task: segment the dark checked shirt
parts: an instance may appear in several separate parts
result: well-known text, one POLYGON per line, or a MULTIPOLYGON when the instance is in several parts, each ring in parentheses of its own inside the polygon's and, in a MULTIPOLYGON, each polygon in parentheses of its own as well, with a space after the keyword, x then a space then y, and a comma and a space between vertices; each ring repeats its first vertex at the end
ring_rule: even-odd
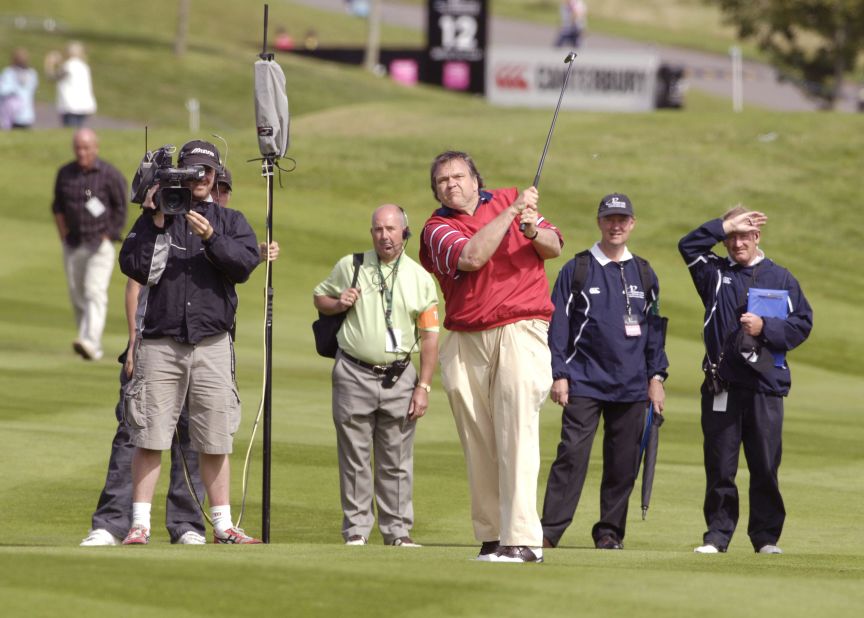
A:
POLYGON ((127 211, 127 184, 121 173, 113 166, 98 158, 92 168, 85 171, 74 161, 63 166, 58 172, 55 184, 52 212, 64 215, 69 232, 64 242, 70 247, 85 246, 96 248, 104 236, 113 241, 119 241, 125 224, 127 211), (97 197, 106 210, 98 216, 94 216, 84 205, 93 197, 97 197))

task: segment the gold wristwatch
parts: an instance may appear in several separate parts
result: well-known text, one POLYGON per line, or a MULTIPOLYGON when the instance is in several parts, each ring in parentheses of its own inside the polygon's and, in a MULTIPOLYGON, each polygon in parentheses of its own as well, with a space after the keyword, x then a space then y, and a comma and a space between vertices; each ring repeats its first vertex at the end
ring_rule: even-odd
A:
POLYGON ((418 387, 423 389, 424 390, 428 393, 432 392, 431 391, 431 387, 430 385, 423 382, 418 382, 415 387, 416 388, 418 387))

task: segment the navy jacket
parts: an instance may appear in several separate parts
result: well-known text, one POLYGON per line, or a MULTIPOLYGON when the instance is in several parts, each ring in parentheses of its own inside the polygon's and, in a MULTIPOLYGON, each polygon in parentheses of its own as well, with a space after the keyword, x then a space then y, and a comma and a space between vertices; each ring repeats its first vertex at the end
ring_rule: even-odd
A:
MULTIPOLYGON (((789 290, 789 314, 786 319, 776 318, 764 318, 764 328, 758 340, 771 351, 786 352, 800 345, 808 336, 812 328, 812 310, 796 279, 785 269, 766 258, 752 266, 741 266, 728 257, 721 257, 711 251, 714 245, 725 238, 722 219, 715 219, 704 224, 688 234, 679 243, 679 250, 688 267, 695 286, 705 307, 703 336, 706 349, 705 362, 717 363, 724 346, 731 348, 729 344, 740 329, 740 316, 746 312, 748 287, 789 290), (754 270, 757 280, 752 281, 754 270)), ((750 366, 733 350, 727 350, 720 368, 720 377, 732 385, 772 395, 785 396, 790 391, 791 379, 788 363, 781 367, 773 367, 763 374, 750 366)))
POLYGON ((238 302, 234 284, 246 281, 260 261, 255 234, 242 213, 210 202, 198 202, 192 209, 206 217, 214 229, 212 237, 206 242, 193 233, 184 216, 167 216, 164 231, 156 227, 150 214, 144 212, 137 220, 121 248, 119 261, 122 273, 145 286, 139 295, 138 328, 144 338, 171 337, 180 342, 194 344, 209 336, 232 331, 238 302))
POLYGON ((552 292, 552 299, 555 309, 549 329, 549 342, 552 358, 553 378, 568 378, 571 395, 613 402, 629 402, 647 400, 648 381, 655 373, 665 377, 668 363, 664 348, 662 319, 658 314, 659 284, 655 279, 647 292, 643 289, 637 264, 628 252, 620 264, 608 261, 596 245, 591 250, 592 255, 586 280, 581 293, 574 296, 571 289, 576 259, 569 260, 560 271, 552 292), (641 336, 629 337, 625 335, 624 317, 627 312, 621 266, 626 280, 632 315, 639 319, 641 336))

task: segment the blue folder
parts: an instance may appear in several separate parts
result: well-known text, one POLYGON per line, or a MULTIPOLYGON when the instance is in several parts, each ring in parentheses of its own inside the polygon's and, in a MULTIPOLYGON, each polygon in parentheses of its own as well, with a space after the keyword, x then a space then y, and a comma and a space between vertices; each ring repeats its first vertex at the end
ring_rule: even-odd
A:
MULTIPOLYGON (((752 313, 761 317, 776 318, 784 319, 788 316, 789 308, 789 294, 787 290, 750 288, 749 292, 748 301, 748 312, 752 313)), ((785 352, 772 352, 775 367, 783 367, 785 364, 785 352)))

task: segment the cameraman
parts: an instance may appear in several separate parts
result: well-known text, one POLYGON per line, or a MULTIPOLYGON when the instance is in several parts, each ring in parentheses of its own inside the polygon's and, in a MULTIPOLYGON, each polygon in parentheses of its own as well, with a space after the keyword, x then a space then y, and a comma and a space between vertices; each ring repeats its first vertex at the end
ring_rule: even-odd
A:
POLYGON ((195 140, 183 145, 179 155, 179 166, 204 165, 206 172, 201 180, 187 180, 182 184, 191 191, 192 203, 184 215, 166 215, 160 210, 145 207, 120 250, 121 272, 146 287, 140 291, 137 320, 140 337, 135 345, 133 376, 126 393, 125 414, 133 432, 133 520, 123 544, 147 544, 150 534, 150 508, 161 465, 161 451, 169 449, 183 403, 188 404, 190 442, 199 455, 201 475, 209 501, 215 542, 226 544, 261 543, 232 525, 229 500, 230 468, 228 456, 232 451, 233 435, 240 423, 240 403, 235 384, 232 334, 238 301, 234 286, 247 280, 259 262, 258 242, 243 214, 210 201, 217 171, 221 169, 219 151, 209 142, 195 140))
MULTIPOLYGON (((87 537, 81 541, 81 546, 110 546, 120 544, 131 525, 132 479, 131 465, 135 447, 131 439, 129 428, 124 421, 124 392, 133 372, 134 360, 131 352, 138 337, 136 318, 139 294, 143 286, 133 279, 127 279, 125 291, 125 310, 129 332, 128 347, 118 359, 123 366, 120 375, 120 399, 115 409, 118 424, 112 444, 105 483, 92 519, 92 525, 87 537)), ((190 492, 185 477, 187 472, 199 500, 204 501, 204 492, 200 477, 197 452, 189 450, 188 409, 183 406, 177 428, 177 440, 172 441, 170 477, 166 503, 166 526, 173 544, 206 544, 204 522, 194 498, 190 492)), ((217 174, 211 196, 219 206, 227 206, 232 194, 231 172, 224 166, 217 174)), ((152 199, 159 185, 155 185, 148 191, 144 207, 154 208, 152 199)), ((279 244, 271 240, 269 255, 271 262, 278 258, 279 244)), ((259 246, 260 260, 264 261, 268 257, 267 244, 262 242, 259 246)))

